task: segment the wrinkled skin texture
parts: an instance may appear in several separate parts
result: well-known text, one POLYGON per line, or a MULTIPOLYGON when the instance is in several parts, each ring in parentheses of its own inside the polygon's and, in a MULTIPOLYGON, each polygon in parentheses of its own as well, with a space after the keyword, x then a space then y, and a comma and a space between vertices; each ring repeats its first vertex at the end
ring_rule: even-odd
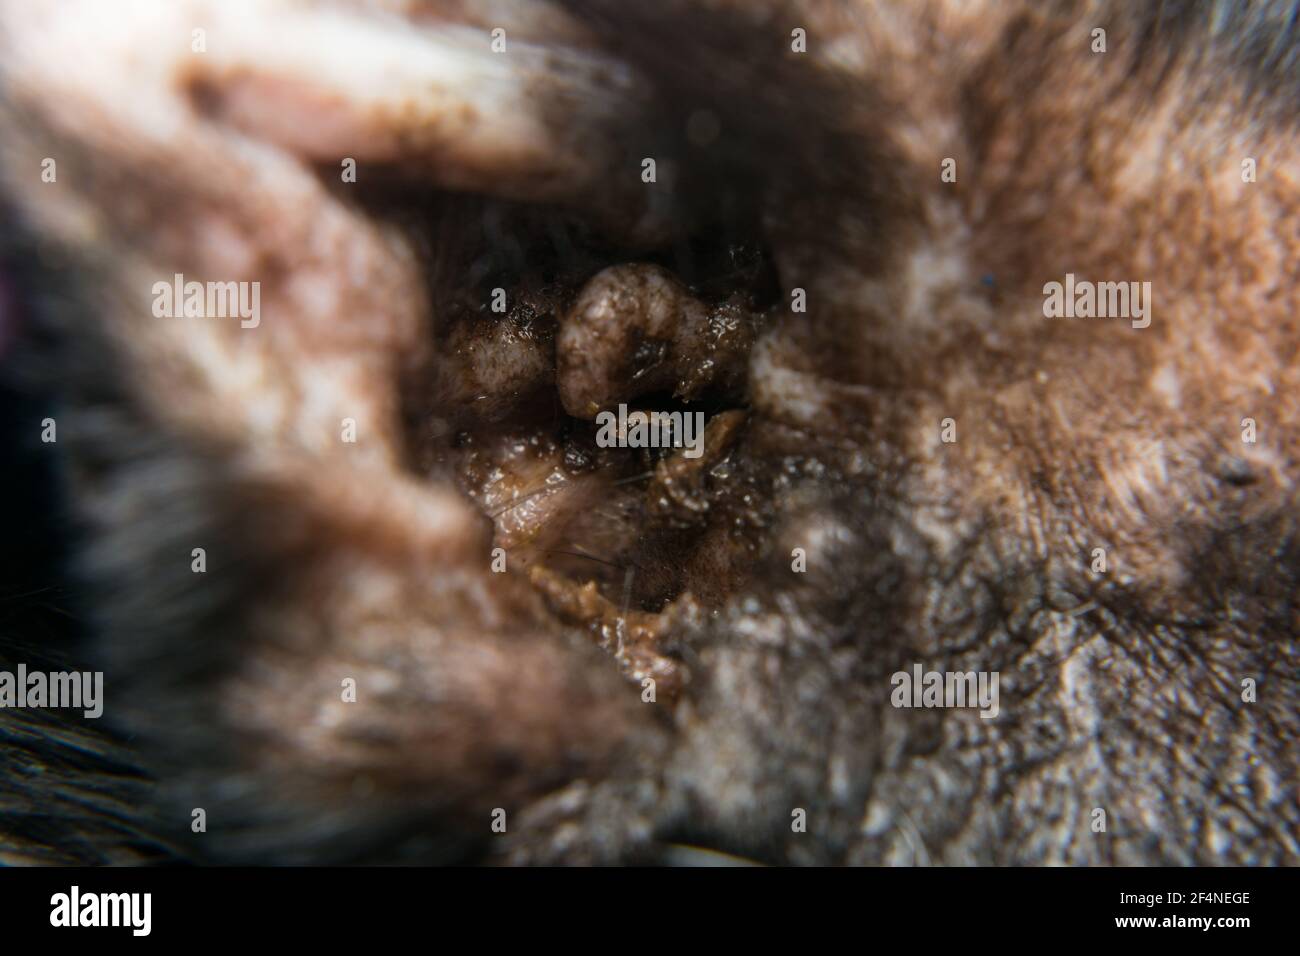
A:
POLYGON ((58 444, 94 628, 91 655, 108 673, 107 724, 97 748, 138 771, 91 783, 56 733, 13 731, 32 715, 0 712, 23 767, 46 760, 51 771, 8 776, 0 818, 8 858, 82 860, 620 862, 671 860, 681 844, 784 863, 1290 864, 1299 861, 1296 457, 1300 449, 1296 58, 1283 7, 1232 15, 1213 4, 687 2, 449 5, 415 2, 332 4, 136 4, 60 17, 15 1, 0 4, 0 194, 45 261, 77 276, 76 291, 33 278, 29 320, 44 331, 30 377, 60 397, 58 444), (595 445, 592 419, 617 402, 708 413, 704 459, 595 445), (148 289, 175 274, 262 282, 262 323, 153 317, 148 289), (891 707, 890 675, 912 667, 1000 673, 1000 714, 891 707), (1152 323, 1044 317, 1042 288, 1066 276, 1153 283, 1152 323), (92 792, 106 809, 58 818, 92 792), (58 157, 58 184, 39 182, 42 157, 58 157), (207 809, 208 832, 190 833, 191 808, 207 809), (339 182, 342 158, 357 159, 357 183, 339 182), (190 52, 192 27, 206 28, 207 53, 190 52), (207 549, 208 571, 191 573, 191 548, 207 549), (1107 53, 1090 50, 1095 26, 1107 29, 1107 53))

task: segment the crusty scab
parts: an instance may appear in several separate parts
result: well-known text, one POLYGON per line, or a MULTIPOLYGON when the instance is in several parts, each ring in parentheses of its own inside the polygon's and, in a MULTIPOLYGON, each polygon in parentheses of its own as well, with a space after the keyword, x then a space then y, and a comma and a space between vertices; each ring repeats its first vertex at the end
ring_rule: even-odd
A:
POLYGON ((752 534, 766 522, 750 519, 733 526, 741 499, 760 485, 730 458, 744 432, 745 412, 726 405, 743 402, 748 349, 759 325, 750 290, 736 289, 725 302, 707 306, 661 266, 626 263, 601 270, 549 314, 534 314, 525 344, 527 362, 517 362, 509 346, 520 341, 513 313, 497 321, 481 312, 454 325, 436 363, 438 373, 463 383, 465 357, 487 356, 492 365, 478 364, 474 388, 483 390, 481 400, 459 405, 460 432, 433 461, 453 466, 461 486, 494 522, 494 544, 508 551, 510 561, 531 572, 557 607, 581 624, 594 619, 597 594, 607 611, 627 614, 690 595, 693 564, 709 553, 718 572, 721 551, 736 553, 702 589, 715 600, 744 577, 739 569, 756 545, 752 534), (687 447, 626 448, 600 441, 606 430, 589 421, 606 405, 648 401, 652 415, 708 415, 708 423, 687 447), (684 413, 653 409, 656 399, 679 405, 684 413), (576 596, 560 600, 558 590, 568 580, 576 596), (517 375, 521 364, 539 371, 530 377, 517 375), (500 421, 502 407, 511 409, 510 421, 500 421))
MULTIPOLYGON (((777 863, 1293 863, 1300 859, 1296 465, 1300 442, 1296 261, 1294 35, 1263 45, 1261 24, 1294 24, 1289 5, 1148 4, 606 2, 493 5, 491 17, 443 3, 267 4, 78 4, 87 19, 0 1, 0 191, 48 250, 76 267, 78 294, 40 319, 59 342, 47 380, 61 392, 60 433, 107 682, 106 716, 129 732, 156 794, 129 821, 77 817, 90 861, 129 859, 126 834, 150 829, 198 860, 653 862, 680 841, 777 863), (142 289, 172 274, 263 283, 260 327, 152 319, 142 289), (1068 275, 1152 283, 1152 326, 1044 318, 1041 288, 1068 275), (1000 715, 890 707, 890 674, 914 666, 1001 674, 1000 715), (594 416, 616 405, 707 415, 703 455, 598 444, 594 416), (717 136, 691 138, 692 116, 707 115, 717 136), (204 23, 210 56, 181 43, 204 23), (37 179, 47 153, 58 158, 58 183, 37 179), (208 833, 188 831, 195 806, 208 809, 208 833), (208 571, 191 572, 192 548, 207 549, 208 571)), ((54 759, 49 773, 19 785, 28 812, 49 792, 102 793, 54 759)))
POLYGON ((744 395, 745 373, 758 324, 742 294, 711 307, 693 297, 681 282, 664 269, 648 265, 611 266, 588 281, 562 319, 558 337, 557 382, 560 398, 569 415, 590 419, 603 409, 653 393, 666 393, 677 399, 696 400, 708 392, 734 401, 744 395))

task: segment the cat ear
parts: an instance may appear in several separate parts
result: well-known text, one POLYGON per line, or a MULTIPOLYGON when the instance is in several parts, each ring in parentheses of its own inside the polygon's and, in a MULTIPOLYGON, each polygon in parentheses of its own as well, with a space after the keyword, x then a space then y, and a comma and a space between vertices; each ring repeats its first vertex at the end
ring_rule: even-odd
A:
MULTIPOLYGON (((222 6, 193 2, 162 5, 127 2, 106 13, 100 4, 80 4, 67 18, 16 13, 13 5, 0 5, 0 67, 7 95, 0 102, 0 180, 35 231, 79 260, 112 267, 85 272, 100 305, 92 317, 114 340, 127 343, 145 395, 170 397, 156 411, 178 425, 265 439, 267 446, 388 466, 401 454, 392 355, 407 354, 422 342, 428 312, 421 269, 407 243, 331 194, 303 158, 205 118, 199 104, 184 96, 195 78, 234 67, 256 26, 222 6), (58 159, 58 181, 39 189, 40 158, 52 151, 58 159), (191 48, 189 24, 203 24, 206 38, 202 53, 191 48), (339 441, 340 422, 353 421, 358 441, 339 441), (341 377, 336 371, 344 363, 356 371, 341 377)), ((260 28, 269 36, 294 27, 287 6, 269 5, 260 28)))
POLYGON ((510 199, 565 202, 585 199, 594 209, 610 199, 608 183, 630 196, 642 192, 638 166, 622 153, 630 131, 646 104, 646 85, 629 67, 603 53, 571 45, 571 24, 555 10, 545 23, 527 22, 528 11, 508 12, 500 24, 456 22, 443 17, 414 22, 355 10, 277 5, 253 8, 224 4, 208 11, 215 19, 209 52, 183 61, 184 84, 208 115, 310 160, 337 165, 344 156, 356 159, 363 177, 365 164, 396 164, 438 186, 484 192, 510 199), (625 177, 616 173, 627 162, 625 177))

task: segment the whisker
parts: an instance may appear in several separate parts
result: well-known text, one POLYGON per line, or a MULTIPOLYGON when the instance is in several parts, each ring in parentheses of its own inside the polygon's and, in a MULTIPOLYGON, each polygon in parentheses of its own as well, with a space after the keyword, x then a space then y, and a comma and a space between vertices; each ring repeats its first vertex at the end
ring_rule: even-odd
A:
POLYGON ((655 472, 652 470, 636 475, 623 478, 612 482, 613 486, 640 481, 654 476, 655 472))
POLYGON ((545 493, 549 493, 555 490, 553 487, 543 487, 514 500, 497 511, 489 514, 489 517, 494 518, 518 507, 530 499, 537 496, 545 493))
POLYGON ((582 552, 559 549, 542 549, 542 553, 549 554, 557 554, 587 559, 615 568, 621 568, 622 566, 604 559, 588 554, 582 552))
POLYGON ((631 601, 632 583, 634 579, 636 569, 634 565, 630 565, 625 571, 624 576, 623 602, 620 616, 617 622, 616 627, 618 637, 617 654, 621 655, 623 651, 625 636, 627 629, 627 616, 631 601))

